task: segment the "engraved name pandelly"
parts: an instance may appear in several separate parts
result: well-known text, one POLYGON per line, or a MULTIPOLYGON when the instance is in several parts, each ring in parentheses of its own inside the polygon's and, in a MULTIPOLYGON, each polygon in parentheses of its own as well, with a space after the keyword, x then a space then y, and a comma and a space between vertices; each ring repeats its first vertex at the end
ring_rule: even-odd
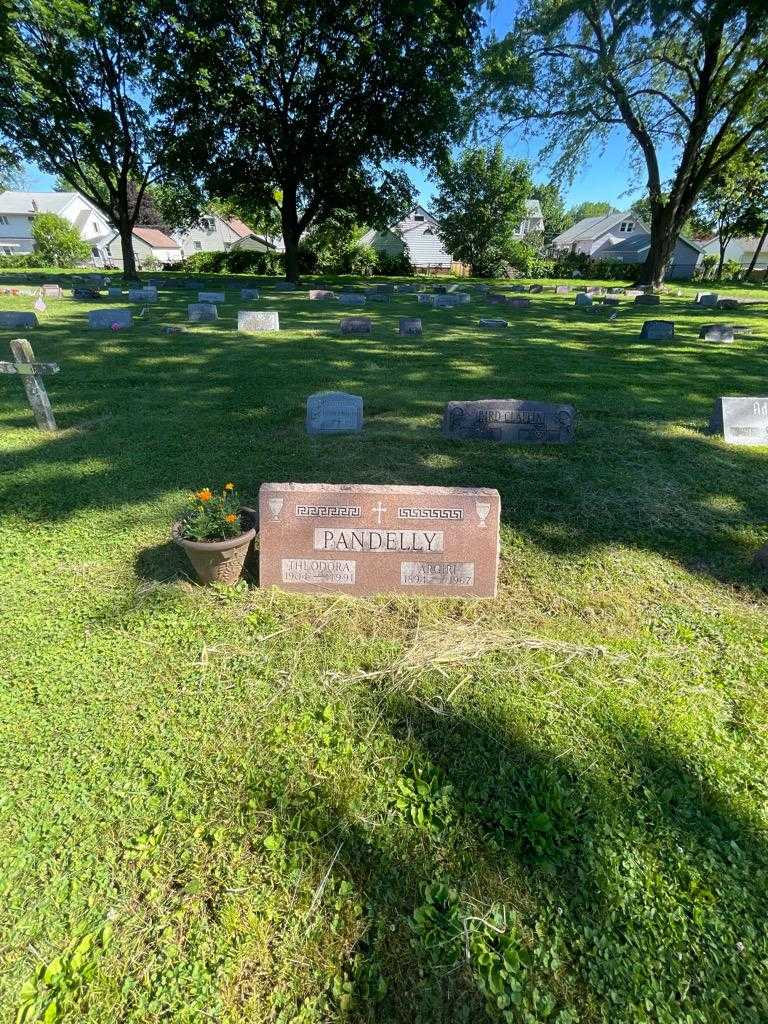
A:
POLYGON ((354 529, 329 529, 315 528, 314 533, 314 550, 326 550, 384 552, 398 551, 443 552, 443 531, 437 531, 354 529))

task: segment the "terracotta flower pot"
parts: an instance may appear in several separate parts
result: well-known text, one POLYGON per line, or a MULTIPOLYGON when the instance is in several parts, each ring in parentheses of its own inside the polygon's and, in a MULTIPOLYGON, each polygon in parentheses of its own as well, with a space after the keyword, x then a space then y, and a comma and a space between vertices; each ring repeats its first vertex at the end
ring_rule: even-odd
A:
POLYGON ((242 532, 239 536, 221 541, 192 541, 179 536, 180 522, 174 523, 172 529, 172 540, 184 549, 201 582, 205 584, 216 582, 234 584, 239 580, 244 565, 257 532, 257 511, 245 507, 240 510, 242 532))

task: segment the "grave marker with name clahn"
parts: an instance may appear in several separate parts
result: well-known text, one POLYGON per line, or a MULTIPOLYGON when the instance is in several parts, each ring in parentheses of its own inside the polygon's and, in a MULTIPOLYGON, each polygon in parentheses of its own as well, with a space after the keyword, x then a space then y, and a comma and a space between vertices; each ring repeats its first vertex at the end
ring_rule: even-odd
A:
POLYGON ((576 412, 573 405, 518 399, 487 399, 475 401, 449 401, 444 410, 442 428, 443 437, 452 440, 486 440, 503 443, 563 444, 574 441, 576 412))
POLYGON ((367 596, 379 593, 400 593, 458 597, 492 597, 496 596, 499 555, 500 496, 497 490, 485 488, 303 483, 264 483, 259 490, 259 584, 301 593, 367 596))

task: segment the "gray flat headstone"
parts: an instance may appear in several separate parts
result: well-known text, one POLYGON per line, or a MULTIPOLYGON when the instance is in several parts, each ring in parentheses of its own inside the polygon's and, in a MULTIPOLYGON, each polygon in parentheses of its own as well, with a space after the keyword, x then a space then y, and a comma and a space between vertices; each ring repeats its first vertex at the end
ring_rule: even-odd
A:
POLYGON ((605 306, 616 307, 620 305, 620 299, 613 297, 603 297, 598 300, 601 304, 605 306))
POLYGON ((138 289, 129 289, 128 294, 129 301, 144 302, 155 302, 158 298, 158 293, 156 288, 140 288, 138 289))
POLYGON ((390 293, 388 293, 375 290, 368 293, 366 297, 369 302, 384 303, 389 303, 391 299, 390 293))
POLYGON ((399 334, 402 336, 422 336, 422 320, 418 318, 401 318, 399 321, 399 334))
POLYGON ((218 319, 218 313, 216 305, 205 303, 191 303, 187 307, 188 318, 190 322, 200 323, 207 322, 212 322, 218 319))
POLYGON ((723 297, 718 299, 717 304, 717 309, 737 310, 740 304, 739 299, 734 297, 723 297))
POLYGON ((334 392, 318 392, 308 397, 306 408, 306 430, 309 435, 361 432, 363 427, 363 398, 346 392, 334 392))
POLYGON ((21 329, 28 329, 36 327, 39 325, 38 319, 35 313, 25 312, 13 312, 0 312, 0 328, 21 329))
POLYGON ((437 296, 431 293, 420 293, 416 296, 419 304, 430 305, 434 306, 437 298, 437 296))
POLYGON ((479 320, 479 325, 484 328, 498 329, 499 328, 506 328, 509 326, 507 321, 503 319, 491 318, 485 318, 479 320))
POLYGON ((487 440, 504 443, 560 444, 572 442, 574 438, 576 412, 572 405, 513 399, 487 399, 478 401, 452 401, 447 403, 443 416, 442 432, 444 437, 453 440, 487 440))
POLYGON ((747 334, 751 333, 751 328, 729 324, 704 324, 700 329, 699 334, 699 338, 710 341, 727 342, 732 342, 737 334, 747 334))
POLYGON ((718 294, 713 292, 697 292, 696 297, 696 304, 703 307, 712 308, 716 307, 718 300, 718 294))
POLYGON ((129 308, 122 309, 111 309, 93 310, 88 313, 88 325, 90 329, 111 329, 116 323, 119 328, 128 328, 132 327, 133 319, 133 310, 129 308))
POLYGON ((570 286, 566 285, 557 285, 555 289, 556 294, 567 294, 571 291, 570 286))
POLYGON ((101 299, 100 291, 94 288, 78 287, 72 288, 72 296, 75 301, 91 301, 101 299))
POLYGON ((377 283, 373 285, 373 288, 381 294, 390 295, 394 293, 395 289, 394 283, 386 282, 384 283, 377 283))
POLYGON ((634 300, 634 304, 640 306, 653 306, 660 305, 661 297, 656 294, 642 293, 635 296, 634 300))
POLYGON ((544 286, 540 284, 532 284, 529 289, 531 294, 541 294, 544 290, 544 286))
POLYGON ((198 302, 201 303, 213 303, 212 304, 225 303, 226 299, 225 293, 220 291, 200 291, 198 294, 198 302))
POLYGON ((123 294, 122 288, 118 287, 110 287, 107 294, 111 298, 121 298, 123 294))
POLYGON ((259 289, 255 288, 243 288, 240 293, 240 297, 245 300, 257 300, 260 298, 260 294, 259 289))
POLYGON ((593 301, 592 297, 584 292, 579 292, 576 296, 574 302, 574 306, 581 306, 588 307, 593 305, 593 301))
POLYGON ((531 307, 531 301, 529 298, 519 297, 508 299, 507 304, 508 308, 520 310, 523 309, 527 309, 531 307))
POLYGON ((238 331, 242 333, 253 333, 275 331, 280 331, 279 319, 279 315, 277 311, 238 311, 238 331))
POLYGON ((340 331, 342 335, 359 336, 371 334, 372 324, 370 317, 344 317, 340 322, 340 331))
POLYGON ((313 301, 317 301, 330 300, 336 298, 335 294, 332 290, 322 289, 311 289, 309 292, 309 299, 313 301))
POLYGON ((675 326, 672 321, 658 320, 649 320, 644 322, 640 335, 641 339, 652 341, 664 341, 674 339, 675 330, 675 326))
POLYGON ((366 304, 366 296, 364 295, 348 292, 344 292, 339 295, 339 302, 344 305, 352 306, 359 305, 361 306, 366 304))
POLYGON ((709 424, 710 433, 721 435, 727 443, 739 445, 768 445, 768 395, 757 397, 719 397, 715 402, 709 424))
POLYGON ((61 298, 62 296, 62 290, 60 285, 56 284, 44 284, 42 287, 42 292, 44 297, 61 298))

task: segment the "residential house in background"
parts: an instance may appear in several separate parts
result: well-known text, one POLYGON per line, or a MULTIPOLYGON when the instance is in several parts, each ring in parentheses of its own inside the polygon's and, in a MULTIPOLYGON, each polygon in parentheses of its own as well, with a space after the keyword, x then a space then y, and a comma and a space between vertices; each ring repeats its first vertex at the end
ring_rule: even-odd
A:
MULTIPOLYGON (((650 247, 650 232, 648 226, 630 211, 583 219, 553 239, 551 245, 556 254, 569 253, 578 253, 597 259, 611 260, 633 265, 644 264, 650 247)), ((702 250, 698 244, 680 236, 667 269, 666 279, 691 280, 702 250)))
MULTIPOLYGON (((731 239, 726 245, 725 254, 725 261, 735 260, 739 262, 745 271, 749 266, 760 242, 760 237, 740 237, 731 239)), ((720 252, 718 235, 708 240, 700 242, 703 255, 713 255, 719 258, 720 252)), ((754 271, 762 273, 768 271, 768 241, 766 241, 755 264, 754 271)))
POLYGON ((620 242, 637 233, 649 235, 649 227, 630 211, 623 213, 614 213, 593 217, 584 218, 554 238, 550 244, 555 253, 578 253, 601 259, 600 251, 620 242))
MULTIPOLYGON (((181 247, 175 240, 159 228, 151 227, 135 227, 132 232, 133 250, 137 265, 140 269, 144 264, 155 262, 163 265, 180 262, 183 258, 181 247)), ((123 264, 121 243, 119 233, 113 231, 105 246, 101 249, 102 265, 122 268, 123 264)))
POLYGON ((404 219, 382 231, 370 230, 362 237, 361 242, 393 257, 397 257, 406 252, 414 268, 426 271, 438 271, 449 272, 455 262, 452 257, 445 249, 439 236, 437 220, 422 206, 416 206, 404 219))
POLYGON ((207 212, 201 218, 198 224, 187 230, 172 232, 173 239, 180 247, 184 258, 199 252, 225 252, 232 249, 243 248, 253 251, 267 251, 274 247, 269 242, 257 235, 241 220, 235 217, 224 218, 213 212, 207 212))
POLYGON ((34 249, 34 240, 32 234, 32 224, 37 213, 54 213, 69 221, 78 231, 82 239, 91 245, 95 256, 112 235, 113 230, 107 218, 96 207, 77 192, 33 192, 5 191, 0 194, 0 253, 9 255, 31 253, 34 249))

